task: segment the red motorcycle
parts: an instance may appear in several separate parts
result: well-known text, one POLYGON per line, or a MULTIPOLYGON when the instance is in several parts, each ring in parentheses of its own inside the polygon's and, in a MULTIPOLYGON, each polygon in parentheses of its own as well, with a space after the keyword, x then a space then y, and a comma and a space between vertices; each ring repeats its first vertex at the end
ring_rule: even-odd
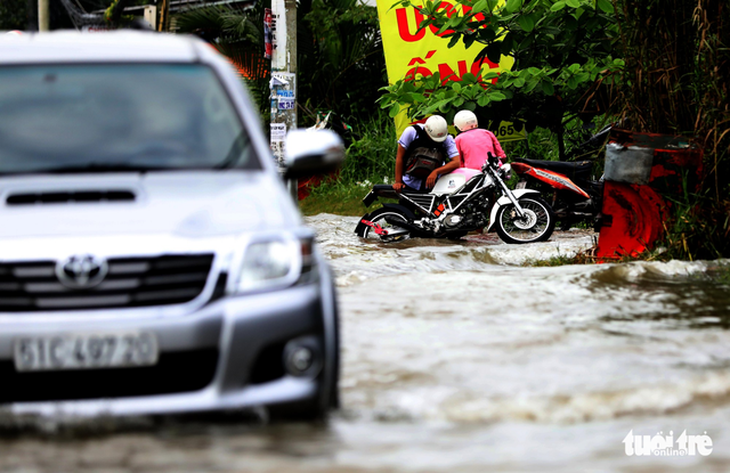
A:
MULTIPOLYGON (((529 188, 539 190, 552 207, 558 221, 560 230, 568 230, 574 223, 585 222, 591 224, 595 227, 599 225, 603 190, 603 180, 592 180, 593 161, 585 160, 576 162, 523 159, 517 159, 511 162, 513 171, 521 177, 516 188, 529 188)), ((593 153, 605 145, 612 127, 611 124, 579 146, 571 155, 576 156, 580 152, 592 149, 593 153)))

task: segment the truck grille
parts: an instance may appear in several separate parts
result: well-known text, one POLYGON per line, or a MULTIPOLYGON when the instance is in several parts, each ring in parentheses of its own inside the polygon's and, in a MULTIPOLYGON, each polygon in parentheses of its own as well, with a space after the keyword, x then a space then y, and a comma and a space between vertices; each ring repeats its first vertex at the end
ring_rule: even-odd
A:
POLYGON ((167 255, 152 257, 126 258, 112 258, 107 260, 108 273, 101 283, 89 289, 72 289, 61 284, 56 274, 56 262, 50 261, 27 263, 0 263, 0 311, 15 312, 135 307, 185 303, 197 297, 204 289, 213 261, 213 254, 198 255, 167 255))

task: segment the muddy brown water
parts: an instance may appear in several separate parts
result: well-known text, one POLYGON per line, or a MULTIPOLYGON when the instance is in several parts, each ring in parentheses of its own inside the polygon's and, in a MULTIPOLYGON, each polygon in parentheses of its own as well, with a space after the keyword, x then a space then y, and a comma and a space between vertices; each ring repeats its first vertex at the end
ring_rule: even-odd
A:
POLYGON ((5 417, 0 428, 0 472, 237 472, 376 472, 586 471, 665 472, 730 471, 730 284, 718 276, 729 261, 613 264, 551 267, 522 266, 530 261, 574 253, 592 245, 595 235, 585 231, 557 232, 549 242, 527 245, 505 245, 492 235, 471 235, 462 241, 412 240, 389 246, 362 242, 352 232, 357 219, 323 214, 306 220, 317 230, 320 247, 336 270, 342 318, 342 409, 325 424, 264 424, 244 416, 214 416, 163 420, 127 419, 85 421, 49 419, 31 422, 5 417), (713 441, 711 454, 627 455, 623 441, 629 435, 705 435, 713 441))

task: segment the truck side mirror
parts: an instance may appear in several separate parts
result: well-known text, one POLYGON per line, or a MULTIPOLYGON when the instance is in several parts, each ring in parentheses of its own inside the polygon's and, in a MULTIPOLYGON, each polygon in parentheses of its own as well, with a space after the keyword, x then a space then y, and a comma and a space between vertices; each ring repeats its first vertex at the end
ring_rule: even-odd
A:
POLYGON ((345 156, 344 146, 339 136, 333 130, 316 130, 298 129, 288 132, 285 141, 285 162, 286 168, 283 178, 288 179, 296 179, 310 177, 314 175, 327 173, 336 170, 344 162, 345 156))

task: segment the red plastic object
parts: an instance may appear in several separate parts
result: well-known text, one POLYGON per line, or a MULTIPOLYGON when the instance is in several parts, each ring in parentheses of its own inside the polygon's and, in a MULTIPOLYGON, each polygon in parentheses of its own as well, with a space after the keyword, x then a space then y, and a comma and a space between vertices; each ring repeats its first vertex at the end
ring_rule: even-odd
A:
POLYGON ((604 187, 602 208, 603 220, 599 235, 597 254, 599 258, 608 259, 619 258, 626 255, 634 256, 651 247, 663 234, 665 230, 664 223, 669 215, 671 201, 666 197, 679 196, 682 191, 682 177, 684 173, 688 177, 688 190, 696 190, 702 171, 702 149, 688 144, 684 138, 665 135, 629 132, 624 130, 612 130, 609 142, 629 150, 621 159, 625 159, 628 167, 633 156, 640 160, 640 153, 648 153, 651 157, 651 167, 643 178, 637 178, 635 182, 618 182, 607 175, 604 187), (632 150, 637 150, 636 154, 632 155, 632 150))
POLYGON ((604 224, 600 231, 598 245, 597 256, 601 258, 612 258, 626 255, 635 256, 645 250, 661 235, 663 222, 666 214, 666 205, 664 199, 648 185, 635 185, 609 182, 605 182, 604 188, 602 212, 604 216, 604 224))
POLYGON ((339 170, 337 170, 323 176, 319 175, 313 176, 309 178, 303 179, 299 179, 297 183, 297 188, 298 200, 302 200, 309 196, 310 191, 321 184, 324 179, 331 178, 337 178, 339 175, 339 170))
POLYGON ((309 194, 311 189, 317 186, 322 182, 320 176, 316 176, 306 179, 299 179, 297 183, 298 185, 297 192, 298 190, 298 200, 302 200, 306 198, 309 194))

